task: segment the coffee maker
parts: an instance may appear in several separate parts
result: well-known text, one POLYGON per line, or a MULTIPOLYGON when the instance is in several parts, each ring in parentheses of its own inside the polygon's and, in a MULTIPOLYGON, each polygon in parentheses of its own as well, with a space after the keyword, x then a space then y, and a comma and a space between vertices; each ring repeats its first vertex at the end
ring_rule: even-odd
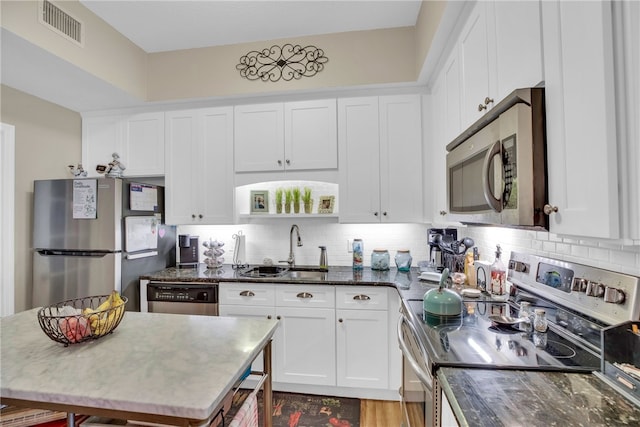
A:
POLYGON ((199 263, 199 236, 183 235, 178 235, 179 257, 179 261, 177 264, 178 268, 197 268, 199 263))
POLYGON ((439 272, 441 272, 444 268, 444 259, 440 244, 442 242, 451 242, 457 240, 457 229, 453 228, 430 228, 428 231, 429 257, 429 266, 439 272))

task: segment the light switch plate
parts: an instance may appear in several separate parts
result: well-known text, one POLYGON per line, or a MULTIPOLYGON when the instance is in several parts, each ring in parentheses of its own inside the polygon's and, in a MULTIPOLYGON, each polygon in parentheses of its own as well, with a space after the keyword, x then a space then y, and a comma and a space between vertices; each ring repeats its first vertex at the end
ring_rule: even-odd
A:
POLYGON ((347 253, 352 253, 353 251, 353 240, 348 239, 347 242, 347 253))

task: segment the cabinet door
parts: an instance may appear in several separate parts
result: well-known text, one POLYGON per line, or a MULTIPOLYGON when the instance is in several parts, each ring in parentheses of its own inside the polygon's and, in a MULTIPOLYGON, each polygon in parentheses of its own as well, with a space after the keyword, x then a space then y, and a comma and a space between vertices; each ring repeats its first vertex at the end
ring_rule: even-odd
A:
POLYGON ((199 171, 193 167, 194 160, 199 156, 197 140, 197 113, 194 109, 185 111, 167 112, 165 116, 165 133, 166 137, 165 152, 165 197, 166 223, 171 224, 190 224, 195 223, 199 212, 199 201, 196 190, 202 185, 199 181, 199 171))
POLYGON ((542 5, 544 30, 546 119, 549 190, 549 203, 558 207, 558 212, 550 216, 550 231, 561 234, 578 235, 605 238, 619 238, 619 203, 618 196, 616 131, 611 2, 581 2, 543 1, 542 5))
MULTIPOLYGON (((200 200, 200 213, 202 217, 200 223, 207 224, 230 224, 234 222, 234 193, 233 156, 233 110, 230 106, 198 110, 199 133, 198 144, 199 157, 193 159, 199 171, 195 197, 200 200)), ((198 201, 192 199, 192 203, 198 201)))
MULTIPOLYGON (((485 98, 491 94, 489 85, 490 71, 487 31, 487 4, 479 1, 475 6, 461 34, 460 43, 462 102, 462 128, 465 129, 483 115, 485 110, 479 110, 479 105, 485 105, 485 98)), ((487 108, 491 107, 490 103, 487 108)))
POLYGON ((284 104, 284 116, 285 130, 284 134, 285 150, 285 170, 334 169, 338 166, 336 99, 310 101, 292 102, 284 104))
POLYGON ((270 171, 283 170, 285 157, 284 150, 284 109, 282 103, 247 105, 235 107, 234 114, 235 142, 235 172, 270 171))
POLYGON ((380 183, 381 221, 394 223, 405 222, 423 222, 422 186, 423 182, 422 170, 421 103, 419 95, 381 96, 379 101, 380 109, 380 183))
POLYGON ((338 129, 340 174, 339 199, 340 208, 339 213, 341 223, 368 223, 380 221, 380 166, 379 133, 378 123, 379 119, 378 97, 364 97, 362 98, 347 98, 338 100, 338 112, 339 120, 338 129))
POLYGON ((543 79, 541 22, 540 11, 540 1, 522 0, 517 2, 509 1, 495 1, 494 6, 494 23, 491 27, 495 33, 490 32, 490 41, 495 39, 495 56, 496 64, 497 86, 490 95, 498 102, 518 88, 537 86, 543 79))
POLYGON ((380 388, 384 389, 388 388, 389 351, 388 332, 388 318, 386 310, 350 310, 345 309, 336 311, 337 325, 336 337, 337 371, 337 385, 347 387, 380 388))
POLYGON ((164 175, 164 157, 165 153, 164 142, 164 112, 150 113, 139 114, 126 118, 123 123, 124 129, 124 134, 123 151, 121 155, 122 160, 126 167, 124 174, 126 176, 160 176, 164 175))
POLYGON ((82 119, 82 164, 89 177, 103 176, 96 172, 96 165, 107 165, 112 159, 112 154, 117 151, 122 157, 122 128, 120 124, 122 118, 119 116, 108 116, 106 117, 91 117, 82 119))
POLYGON ((276 307, 276 317, 280 320, 279 335, 275 345, 277 356, 274 360, 275 369, 274 376, 274 382, 294 383, 298 384, 336 386, 335 333, 335 309, 329 308, 314 308, 276 307))

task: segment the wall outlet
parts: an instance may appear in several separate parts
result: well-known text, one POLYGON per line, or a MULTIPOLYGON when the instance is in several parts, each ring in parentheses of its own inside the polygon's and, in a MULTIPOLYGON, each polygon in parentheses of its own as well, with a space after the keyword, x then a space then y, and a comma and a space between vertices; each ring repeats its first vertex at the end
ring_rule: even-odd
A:
POLYGON ((353 251, 353 240, 348 239, 347 242, 347 253, 352 253, 353 251))

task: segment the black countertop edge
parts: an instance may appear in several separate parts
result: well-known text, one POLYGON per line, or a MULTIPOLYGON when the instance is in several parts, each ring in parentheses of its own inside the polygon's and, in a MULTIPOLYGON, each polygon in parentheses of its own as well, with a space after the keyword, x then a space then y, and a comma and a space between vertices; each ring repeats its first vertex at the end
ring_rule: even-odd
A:
MULTIPOLYGON (((418 281, 419 270, 413 267, 410 272, 399 272, 395 268, 385 271, 372 270, 368 267, 361 270, 354 270, 348 266, 328 267, 326 279, 322 280, 302 278, 296 279, 291 279, 285 276, 267 277, 245 277, 240 274, 246 269, 235 269, 230 265, 225 265, 219 269, 209 269, 201 263, 198 268, 183 268, 171 267, 161 271, 140 276, 140 280, 148 280, 156 282, 200 282, 204 283, 219 282, 268 283, 285 283, 315 285, 386 286, 407 290, 411 288, 412 283, 418 281)), ((309 266, 297 266, 296 269, 309 269, 314 268, 309 266)))

